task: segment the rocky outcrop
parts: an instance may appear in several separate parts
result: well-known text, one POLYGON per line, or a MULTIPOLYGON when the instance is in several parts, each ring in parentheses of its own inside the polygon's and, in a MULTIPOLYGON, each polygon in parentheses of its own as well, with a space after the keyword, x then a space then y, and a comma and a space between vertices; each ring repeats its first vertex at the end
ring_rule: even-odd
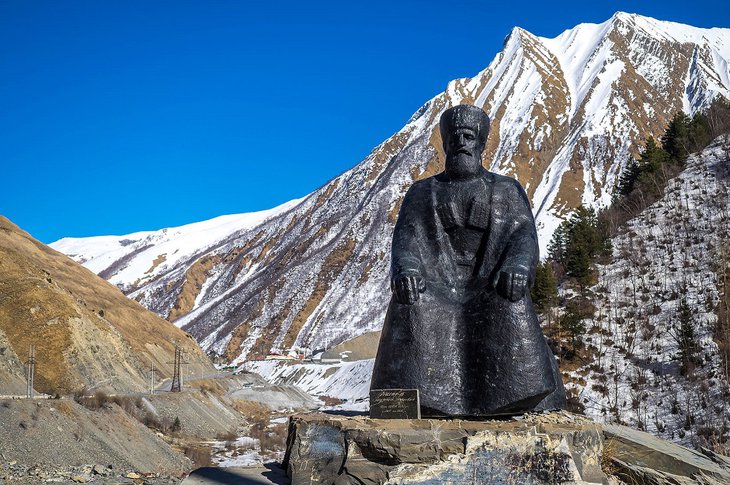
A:
POLYGON ((730 483, 730 459, 703 448, 699 451, 691 450, 640 431, 623 426, 611 425, 603 425, 604 443, 604 462, 608 470, 627 483, 668 484, 681 485, 698 484, 723 484, 730 483))
POLYGON ((602 435, 600 427, 590 420, 560 413, 554 416, 533 416, 520 420, 498 421, 430 420, 377 420, 365 418, 350 418, 321 414, 297 415, 292 418, 285 465, 293 484, 326 483, 384 483, 388 482, 417 483, 440 483, 487 479, 510 483, 582 481, 599 484, 606 478, 601 468, 602 435))
POLYGON ((319 413, 294 415, 291 419, 284 465, 293 484, 385 484, 513 483, 517 484, 568 483, 620 483, 675 484, 694 483, 717 484, 730 482, 730 466, 725 458, 709 453, 704 455, 622 426, 604 426, 584 417, 563 412, 522 416, 507 420, 477 421, 453 420, 376 420, 363 417, 345 417, 319 413))

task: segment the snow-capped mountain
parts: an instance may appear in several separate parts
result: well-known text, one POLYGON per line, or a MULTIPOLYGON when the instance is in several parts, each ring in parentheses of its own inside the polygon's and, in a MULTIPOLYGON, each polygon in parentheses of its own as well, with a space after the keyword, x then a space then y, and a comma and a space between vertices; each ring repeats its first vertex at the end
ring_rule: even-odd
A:
POLYGON ((646 137, 662 134, 668 120, 680 109, 691 114, 706 107, 717 95, 730 99, 730 29, 702 29, 619 12, 603 24, 581 24, 550 40, 516 27, 506 39, 502 51, 476 77, 451 81, 446 90, 421 107, 400 131, 374 149, 365 160, 306 197, 264 213, 225 217, 180 228, 115 237, 60 240, 52 245, 121 287, 128 295, 192 333, 206 349, 221 353, 231 360, 295 346, 314 348, 326 347, 381 326, 390 292, 388 282, 390 237, 402 197, 413 181, 440 172, 444 160, 437 123, 442 112, 453 105, 467 103, 483 107, 493 121, 484 160, 491 170, 519 178, 531 198, 544 249, 556 225, 579 204, 601 205, 609 203, 615 181, 630 155, 636 152, 646 137))
POLYGON ((156 231, 144 231, 121 236, 103 236, 80 238, 64 238, 52 244, 55 249, 64 253, 114 284, 124 288, 144 285, 160 272, 155 269, 164 263, 163 267, 172 267, 182 263, 196 252, 212 250, 221 240, 254 227, 266 220, 298 204, 302 199, 296 199, 272 209, 257 212, 222 216, 202 222, 156 231))

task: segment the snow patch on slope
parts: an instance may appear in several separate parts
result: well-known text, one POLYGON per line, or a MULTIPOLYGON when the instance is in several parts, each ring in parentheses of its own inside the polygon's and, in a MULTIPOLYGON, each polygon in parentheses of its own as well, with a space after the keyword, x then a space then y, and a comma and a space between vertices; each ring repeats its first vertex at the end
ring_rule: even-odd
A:
POLYGON ((664 197, 627 223, 626 230, 612 239, 614 262, 599 266, 598 284, 592 289, 597 309, 594 317, 585 322, 589 331, 584 340, 595 348, 596 356, 588 367, 572 373, 573 379, 569 387, 577 389, 586 414, 598 420, 623 422, 656 435, 688 445, 694 444, 696 430, 703 428, 719 430, 726 421, 730 408, 725 397, 730 390, 724 379, 721 358, 712 334, 717 318, 714 310, 719 300, 717 266, 719 255, 730 237, 730 135, 720 138, 700 154, 691 156, 684 171, 667 186, 664 197), (683 298, 693 311, 694 330, 699 347, 698 356, 700 361, 693 376, 682 376, 680 371, 677 309, 683 298), (584 378, 588 381, 585 385, 575 384, 584 378))
POLYGON ((305 199, 300 197, 271 209, 256 212, 222 216, 196 223, 153 231, 138 232, 122 236, 102 236, 82 238, 63 238, 50 244, 52 248, 67 255, 97 274, 101 273, 116 262, 134 254, 127 265, 121 267, 106 278, 112 283, 124 288, 135 282, 142 283, 158 275, 168 267, 172 267, 196 253, 237 232, 252 228, 271 218, 296 206, 305 199), (158 258, 164 259, 161 263, 154 264, 158 258))
POLYGON ((295 364, 273 361, 249 361, 242 365, 242 369, 259 375, 268 381, 276 385, 293 385, 313 396, 325 396, 334 397, 351 402, 363 402, 368 398, 370 382, 374 363, 374 359, 330 364, 323 364, 307 363, 295 364))

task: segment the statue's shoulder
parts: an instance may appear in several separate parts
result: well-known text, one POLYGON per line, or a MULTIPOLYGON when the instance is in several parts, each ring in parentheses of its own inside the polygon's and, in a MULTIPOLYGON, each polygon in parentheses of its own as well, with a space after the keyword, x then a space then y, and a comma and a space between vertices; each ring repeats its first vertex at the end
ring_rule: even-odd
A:
POLYGON ((497 174, 493 172, 488 172, 488 176, 491 176, 493 181, 495 184, 505 188, 516 186, 522 187, 519 183, 515 178, 503 175, 497 174))
POLYGON ((515 201, 523 201, 529 208, 530 204, 529 199, 523 187, 517 179, 502 175, 491 173, 494 177, 493 181, 494 193, 504 200, 515 201))
POLYGON ((509 192, 524 193, 524 189, 518 180, 514 178, 490 172, 489 175, 491 175, 495 188, 509 192))
POLYGON ((415 181, 408 190, 406 195, 414 196, 418 194, 429 193, 431 192, 435 178, 436 177, 430 177, 415 181))

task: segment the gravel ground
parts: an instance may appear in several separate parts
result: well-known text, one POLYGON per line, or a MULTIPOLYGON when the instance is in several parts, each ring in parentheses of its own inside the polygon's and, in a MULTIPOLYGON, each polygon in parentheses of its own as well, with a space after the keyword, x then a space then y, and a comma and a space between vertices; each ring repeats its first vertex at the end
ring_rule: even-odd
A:
MULTIPOLYGON (((125 475, 130 472, 145 473, 159 473, 171 476, 180 476, 191 469, 193 465, 187 457, 175 451, 154 432, 129 415, 116 405, 108 405, 96 411, 91 411, 71 400, 24 400, 0 400, 0 477, 9 483, 19 483, 15 477, 25 476, 28 480, 23 483, 39 483, 48 479, 65 479, 65 477, 53 475, 56 471, 72 474, 67 478, 72 479, 77 468, 86 466, 93 468, 95 464, 98 473, 104 470, 125 475)), ((102 472, 92 476, 103 476, 102 472)), ((80 473, 84 476, 93 474, 80 473)))
POLYGON ((0 465, 0 484, 12 484, 25 485, 45 483, 65 484, 92 483, 101 485, 122 484, 141 484, 158 485, 179 484, 185 476, 168 476, 150 473, 141 473, 115 469, 109 465, 85 465, 76 467, 56 468, 23 465, 15 462, 0 465))

